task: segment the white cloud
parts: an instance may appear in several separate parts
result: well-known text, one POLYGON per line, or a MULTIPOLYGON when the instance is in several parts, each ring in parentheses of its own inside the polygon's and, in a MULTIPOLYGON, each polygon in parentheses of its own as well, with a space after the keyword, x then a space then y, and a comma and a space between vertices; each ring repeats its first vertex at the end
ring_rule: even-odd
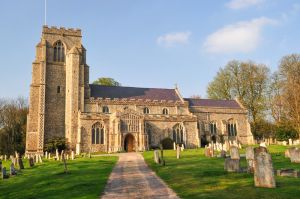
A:
POLYGON ((266 25, 272 24, 276 24, 276 21, 265 17, 260 17, 262 18, 257 18, 250 21, 246 21, 235 23, 237 24, 228 25, 224 27, 209 35, 206 39, 204 43, 204 47, 205 51, 212 53, 221 53, 248 52, 253 51, 258 46, 261 39, 261 32, 262 28, 266 25))
POLYGON ((191 32, 187 31, 185 32, 176 32, 170 33, 163 35, 159 36, 157 39, 157 44, 158 44, 165 47, 172 47, 176 45, 177 44, 184 44, 188 43, 191 32))
POLYGON ((231 1, 227 3, 227 6, 232 9, 241 9, 253 6, 257 6, 264 2, 266 0, 231 0, 231 1))

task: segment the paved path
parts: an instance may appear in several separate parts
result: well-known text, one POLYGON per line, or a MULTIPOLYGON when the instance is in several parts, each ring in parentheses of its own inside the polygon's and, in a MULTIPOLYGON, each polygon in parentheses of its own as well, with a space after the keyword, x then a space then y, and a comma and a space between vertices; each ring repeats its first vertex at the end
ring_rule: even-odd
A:
POLYGON ((146 164, 141 154, 137 153, 125 153, 119 155, 119 159, 117 164, 114 168, 110 176, 107 184, 105 188, 105 192, 101 199, 135 199, 139 198, 164 199, 178 199, 175 193, 151 170, 149 168, 146 164))

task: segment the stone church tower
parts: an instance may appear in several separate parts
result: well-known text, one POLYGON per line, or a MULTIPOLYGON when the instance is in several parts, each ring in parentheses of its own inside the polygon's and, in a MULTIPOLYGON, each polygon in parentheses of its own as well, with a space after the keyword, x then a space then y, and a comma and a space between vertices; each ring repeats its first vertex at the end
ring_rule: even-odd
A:
POLYGON ((32 65, 32 81, 30 87, 30 96, 26 143, 26 153, 42 153, 45 141, 50 138, 57 137, 65 137, 73 150, 75 149, 78 129, 78 116, 80 111, 84 109, 84 99, 88 98, 89 88, 89 67, 86 63, 86 51, 81 42, 81 30, 77 29, 69 29, 43 26, 43 28, 41 40, 36 47, 36 58, 32 65))

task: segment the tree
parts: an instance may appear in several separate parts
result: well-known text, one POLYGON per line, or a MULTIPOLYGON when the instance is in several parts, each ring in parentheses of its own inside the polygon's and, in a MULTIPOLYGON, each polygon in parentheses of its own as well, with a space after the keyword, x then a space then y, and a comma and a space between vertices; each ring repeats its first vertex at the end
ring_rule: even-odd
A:
POLYGON ((3 100, 5 99, 0 100, 0 154, 12 154, 16 151, 21 152, 19 153, 24 153, 25 149, 26 127, 28 108, 27 101, 23 98, 19 98, 15 100, 3 100))
POLYGON ((225 67, 220 69, 213 81, 209 83, 207 90, 208 97, 214 99, 231 99, 238 98, 238 99, 248 111, 249 117, 254 130, 256 129, 255 125, 260 119, 264 117, 267 106, 266 105, 266 100, 267 88, 269 80, 269 71, 268 67, 262 64, 257 64, 251 61, 243 62, 234 60, 229 62, 225 67))
POLYGON ((121 84, 112 78, 106 77, 100 77, 102 78, 98 78, 95 82, 94 80, 93 84, 96 84, 108 86, 121 86, 121 84))
POLYGON ((280 83, 282 87, 282 102, 285 112, 286 120, 288 120, 293 127, 297 130, 298 134, 300 134, 300 54, 292 54, 282 58, 280 63, 279 68, 280 83))

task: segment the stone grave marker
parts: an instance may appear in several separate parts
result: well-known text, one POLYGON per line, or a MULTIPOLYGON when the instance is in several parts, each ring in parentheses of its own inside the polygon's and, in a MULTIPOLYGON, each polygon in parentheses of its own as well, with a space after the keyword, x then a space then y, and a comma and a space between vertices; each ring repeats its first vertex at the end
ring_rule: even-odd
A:
POLYGON ((49 161, 51 158, 51 153, 49 152, 48 157, 49 161))
POLYGON ((67 154, 66 157, 67 160, 69 160, 69 154, 67 154))
POLYGON ((254 171, 254 148, 250 146, 249 145, 246 149, 246 158, 247 162, 248 172, 253 173, 254 171))
POLYGON ((7 172, 6 171, 6 167, 3 167, 1 170, 1 175, 2 179, 4 179, 8 178, 7 172))
POLYGON ((220 157, 222 158, 226 158, 226 151, 222 150, 220 152, 220 157))
POLYGON ((67 164, 66 160, 65 155, 66 154, 62 153, 62 160, 64 164, 64 173, 66 174, 68 172, 67 168, 67 164))
POLYGON ((56 160, 59 160, 59 156, 58 149, 56 149, 56 160))
POLYGON ((30 167, 33 167, 34 165, 34 161, 33 157, 30 157, 29 159, 29 163, 30 167))
POLYGON ((23 162, 22 157, 19 157, 18 162, 19 167, 20 169, 24 169, 24 165, 23 162))
POLYGON ((0 172, 2 169, 2 161, 0 159, 0 172))
POLYGON ((10 166, 10 174, 12 175, 16 175, 16 170, 14 165, 13 162, 10 166))
POLYGON ((173 150, 176 150, 176 145, 174 141, 173 144, 173 150))
POLYGON ((300 172, 299 170, 289 169, 279 169, 281 170, 277 170, 277 176, 288 177, 292 177, 299 178, 300 176, 300 172))
POLYGON ((300 163, 300 149, 296 148, 295 149, 290 151, 290 156, 291 162, 296 163, 300 163))
POLYGON ((181 147, 181 151, 184 151, 185 147, 184 149, 184 144, 182 144, 181 147))
POLYGON ((267 151, 265 147, 258 147, 254 149, 254 181, 255 187, 259 187, 274 188, 276 187, 276 183, 275 181, 273 165, 271 156, 267 151))
POLYGON ((71 154, 71 159, 74 160, 75 158, 74 151, 72 149, 71 154))
POLYGON ((158 150, 154 150, 154 162, 158 164, 159 164, 159 155, 158 150))
POLYGON ((37 156, 39 157, 39 162, 42 163, 43 163, 42 156, 41 155, 37 156))
POLYGON ((230 155, 231 159, 240 159, 239 150, 237 146, 231 146, 230 149, 230 155))
POLYGON ((48 157, 48 152, 46 150, 45 155, 46 160, 48 157))
POLYGON ((7 155, 4 156, 4 161, 7 161, 7 155))
POLYGON ((177 159, 180 159, 180 153, 181 149, 179 148, 181 148, 178 143, 177 146, 176 155, 177 159))
POLYGON ((224 169, 225 171, 230 172, 239 172, 240 170, 240 159, 231 159, 230 157, 226 157, 228 158, 225 158, 224 169))

